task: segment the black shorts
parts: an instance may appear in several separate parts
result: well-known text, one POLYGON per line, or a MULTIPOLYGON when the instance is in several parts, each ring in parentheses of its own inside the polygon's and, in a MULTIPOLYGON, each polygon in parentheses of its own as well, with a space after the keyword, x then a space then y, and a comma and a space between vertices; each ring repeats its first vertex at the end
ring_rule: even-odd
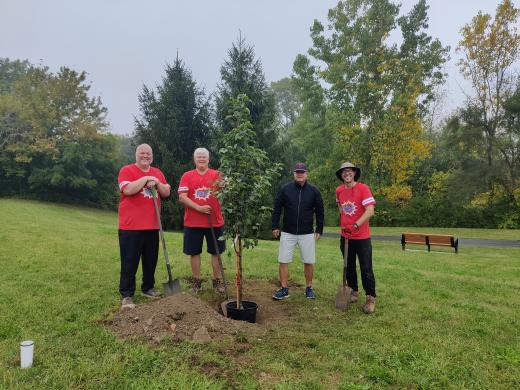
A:
MULTIPOLYGON (((204 237, 206 236, 207 252, 213 255, 217 255, 214 245, 213 239, 210 228, 185 227, 184 231, 183 252, 187 255, 198 255, 202 253, 202 249, 204 237)), ((218 239, 223 235, 223 227, 214 227, 213 229, 218 242, 219 252, 222 254, 225 250, 225 240, 218 239)))

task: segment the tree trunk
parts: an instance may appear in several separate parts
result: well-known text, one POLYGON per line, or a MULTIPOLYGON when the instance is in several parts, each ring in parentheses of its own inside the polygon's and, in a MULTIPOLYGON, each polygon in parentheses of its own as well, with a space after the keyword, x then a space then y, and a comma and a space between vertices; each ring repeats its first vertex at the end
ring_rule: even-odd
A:
POLYGON ((236 255, 236 294, 237 300, 236 298, 237 309, 242 309, 242 281, 241 283, 242 275, 242 259, 241 255, 242 253, 242 249, 241 238, 240 233, 237 233, 235 237, 234 243, 234 247, 236 255))

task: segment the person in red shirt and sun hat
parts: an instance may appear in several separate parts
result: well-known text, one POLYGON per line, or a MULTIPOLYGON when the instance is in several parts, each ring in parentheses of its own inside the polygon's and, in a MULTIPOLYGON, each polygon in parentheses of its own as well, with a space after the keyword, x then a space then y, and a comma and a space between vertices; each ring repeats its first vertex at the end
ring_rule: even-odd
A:
POLYGON ((374 313, 376 300, 375 279, 372 266, 372 248, 370 236, 369 220, 374 214, 374 206, 375 202, 368 185, 358 181, 360 177, 361 171, 359 167, 349 162, 344 162, 336 172, 336 176, 342 183, 336 190, 336 201, 339 207, 341 232, 340 247, 344 256, 345 240, 348 239, 347 260, 347 281, 350 288, 352 288, 351 302, 356 302, 359 298, 356 265, 356 256, 358 256, 361 273, 362 284, 366 294, 366 302, 362 310, 367 314, 374 313))

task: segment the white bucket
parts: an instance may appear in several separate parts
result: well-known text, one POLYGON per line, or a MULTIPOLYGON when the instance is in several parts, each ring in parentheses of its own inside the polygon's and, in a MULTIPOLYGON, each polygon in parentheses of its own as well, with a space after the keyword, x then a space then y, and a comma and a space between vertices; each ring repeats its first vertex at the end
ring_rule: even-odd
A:
POLYGON ((21 368, 23 369, 31 367, 33 362, 34 348, 34 341, 30 340, 25 340, 20 343, 20 358, 21 368))

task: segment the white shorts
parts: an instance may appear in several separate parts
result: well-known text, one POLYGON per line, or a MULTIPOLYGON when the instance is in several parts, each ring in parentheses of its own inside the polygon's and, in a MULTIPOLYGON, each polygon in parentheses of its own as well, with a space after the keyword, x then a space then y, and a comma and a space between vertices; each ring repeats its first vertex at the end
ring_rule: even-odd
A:
POLYGON ((278 259, 279 263, 291 263, 295 247, 298 245, 303 262, 307 264, 315 264, 315 240, 314 233, 301 235, 296 235, 284 232, 281 232, 279 251, 279 255, 278 259))

